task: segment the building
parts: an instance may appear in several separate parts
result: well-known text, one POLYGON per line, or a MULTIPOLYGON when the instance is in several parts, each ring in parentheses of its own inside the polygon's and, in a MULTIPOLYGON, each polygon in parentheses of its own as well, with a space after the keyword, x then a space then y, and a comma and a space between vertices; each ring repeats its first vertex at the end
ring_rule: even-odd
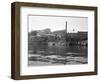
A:
POLYGON ((29 33, 28 42, 28 49, 36 52, 36 51, 44 49, 44 50, 48 47, 58 47, 63 48, 69 46, 87 46, 88 44, 88 33, 85 31, 79 31, 75 33, 67 33, 67 21, 66 23, 66 28, 63 30, 57 30, 53 32, 51 32, 51 29, 47 28, 43 30, 39 30, 33 31, 29 33))
POLYGON ((51 31, 48 27, 47 29, 41 30, 37 30, 37 36, 45 36, 52 33, 51 32, 51 31))

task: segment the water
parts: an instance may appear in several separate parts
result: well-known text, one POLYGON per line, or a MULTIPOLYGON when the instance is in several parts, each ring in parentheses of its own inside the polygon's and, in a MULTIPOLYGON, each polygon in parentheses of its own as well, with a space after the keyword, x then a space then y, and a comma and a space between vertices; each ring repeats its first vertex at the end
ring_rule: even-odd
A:
POLYGON ((38 49, 35 49, 35 53, 29 53, 28 58, 29 62, 28 60, 28 66, 40 66, 55 65, 71 65, 75 64, 73 65, 82 64, 87 64, 88 62, 87 63, 88 59, 87 48, 86 46, 66 46, 68 47, 64 46, 55 46, 43 47, 39 46, 41 47, 38 47, 38 49))

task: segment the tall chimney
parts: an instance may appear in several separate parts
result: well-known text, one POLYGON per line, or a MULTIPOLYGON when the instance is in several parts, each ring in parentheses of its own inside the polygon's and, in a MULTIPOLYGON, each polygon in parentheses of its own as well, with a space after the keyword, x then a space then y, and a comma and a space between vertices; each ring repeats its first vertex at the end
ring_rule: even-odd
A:
POLYGON ((66 23, 66 28, 65 26, 66 30, 66 34, 67 32, 67 20, 66 23))

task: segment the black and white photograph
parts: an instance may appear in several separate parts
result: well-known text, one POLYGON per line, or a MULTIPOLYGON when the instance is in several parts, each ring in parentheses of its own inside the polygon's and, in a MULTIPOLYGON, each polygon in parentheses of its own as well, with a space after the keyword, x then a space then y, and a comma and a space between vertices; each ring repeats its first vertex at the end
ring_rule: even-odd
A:
POLYGON ((14 2, 11 7, 12 13, 11 11, 12 16, 11 21, 11 49, 11 78, 16 80, 29 79, 50 78, 59 77, 80 76, 89 75, 97 75, 97 69, 98 65, 97 64, 98 59, 97 50, 98 50, 97 43, 98 40, 97 35, 98 34, 97 21, 98 16, 97 15, 97 7, 92 6, 70 5, 56 4, 36 3, 18 2, 14 2))
POLYGON ((28 15, 28 49, 28 66, 44 66, 65 65, 70 65, 87 64, 88 62, 88 19, 87 17, 69 16, 65 16, 47 15, 30 15, 32 14, 28 15))

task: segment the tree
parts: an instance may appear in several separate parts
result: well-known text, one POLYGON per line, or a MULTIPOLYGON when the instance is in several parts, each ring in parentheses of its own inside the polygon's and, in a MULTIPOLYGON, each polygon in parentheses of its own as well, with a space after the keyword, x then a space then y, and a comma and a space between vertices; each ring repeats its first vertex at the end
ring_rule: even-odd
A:
POLYGON ((32 30, 31 35, 36 36, 37 35, 37 31, 33 31, 32 30))

